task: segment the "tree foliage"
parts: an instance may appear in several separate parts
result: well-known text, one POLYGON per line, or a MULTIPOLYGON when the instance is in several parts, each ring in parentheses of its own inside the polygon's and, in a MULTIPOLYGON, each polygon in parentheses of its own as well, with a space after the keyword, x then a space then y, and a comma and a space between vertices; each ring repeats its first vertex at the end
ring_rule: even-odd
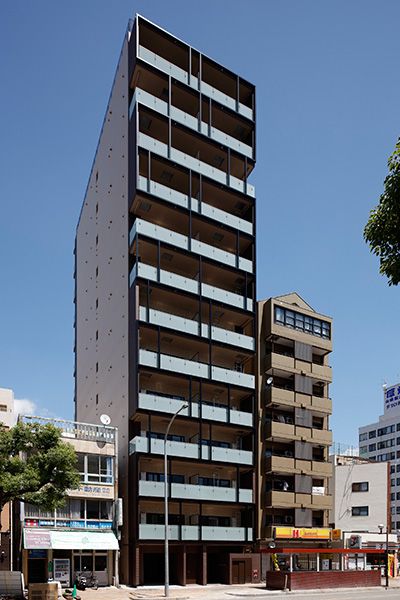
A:
POLYGON ((385 189, 376 208, 370 212, 369 218, 364 230, 364 235, 365 241, 369 244, 371 252, 380 257, 380 273, 387 276, 389 285, 397 285, 400 281, 400 137, 394 151, 388 160, 388 165, 389 173, 384 181, 385 189))
POLYGON ((58 507, 65 506, 66 488, 77 488, 80 484, 79 474, 75 467, 77 459, 75 451, 71 444, 62 441, 60 430, 50 423, 44 424, 19 422, 10 430, 0 429, 0 509, 11 500, 17 499, 31 503, 47 511, 51 511, 58 507))

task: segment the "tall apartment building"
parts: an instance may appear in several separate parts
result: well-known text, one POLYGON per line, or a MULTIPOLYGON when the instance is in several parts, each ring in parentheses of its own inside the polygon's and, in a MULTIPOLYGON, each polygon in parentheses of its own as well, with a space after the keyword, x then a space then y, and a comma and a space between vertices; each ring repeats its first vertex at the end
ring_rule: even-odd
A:
POLYGON ((392 531, 400 532, 400 383, 389 387, 385 386, 383 395, 384 409, 384 414, 380 416, 378 422, 359 427, 359 451, 360 457, 366 458, 380 462, 385 462, 390 461, 390 511, 389 526, 392 531))
POLYGON ((121 580, 135 585, 164 580, 163 439, 170 419, 183 404, 188 404, 173 423, 168 442, 170 569, 170 583, 244 581, 253 576, 251 550, 254 541, 256 384, 255 333, 255 189, 247 180, 255 164, 255 86, 140 16, 128 26, 77 230, 76 241, 76 419, 97 422, 101 413, 107 413, 120 433, 120 489, 125 506, 121 545, 121 580))
POLYGON ((329 357, 332 347, 332 319, 316 312, 297 293, 293 293, 258 302, 258 375, 259 405, 258 534, 260 549, 265 549, 273 542, 277 547, 275 551, 279 552, 280 545, 285 547, 311 545, 330 538, 328 512, 332 507, 332 499, 328 492, 328 481, 332 473, 332 466, 328 461, 329 447, 332 443, 332 434, 329 428, 329 416, 332 411, 332 404, 329 394, 329 385, 332 379, 329 357))

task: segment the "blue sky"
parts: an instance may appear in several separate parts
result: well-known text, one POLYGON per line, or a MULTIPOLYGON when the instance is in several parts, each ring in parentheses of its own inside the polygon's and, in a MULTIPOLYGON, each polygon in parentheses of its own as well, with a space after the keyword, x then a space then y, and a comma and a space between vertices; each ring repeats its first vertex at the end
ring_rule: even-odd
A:
POLYGON ((257 167, 252 175, 258 198, 258 299, 297 291, 313 308, 334 318, 333 384, 330 389, 335 408, 331 423, 336 442, 357 444, 357 427, 376 420, 383 411, 382 380, 394 385, 400 380, 399 339, 400 328, 399 289, 389 287, 378 271, 378 259, 370 254, 361 234, 370 210, 378 203, 387 171, 386 163, 400 133, 399 113, 398 40, 400 4, 397 0, 250 0, 245 3, 234 0, 191 2, 176 0, 164 1, 46 0, 3 0, 0 27, 0 54, 2 81, 0 124, 1 137, 0 302, 0 387, 12 388, 26 411, 73 419, 73 253, 75 230, 128 18, 138 12, 257 85, 257 167))

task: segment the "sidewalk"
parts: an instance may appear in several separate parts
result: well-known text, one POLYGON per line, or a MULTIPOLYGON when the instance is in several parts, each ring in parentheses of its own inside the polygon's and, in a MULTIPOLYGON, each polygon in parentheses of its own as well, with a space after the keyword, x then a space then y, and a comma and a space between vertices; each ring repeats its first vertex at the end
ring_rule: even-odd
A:
MULTIPOLYGON (((324 589, 308 590, 292 592, 287 592, 279 590, 268 590, 262 582, 256 584, 238 585, 236 586, 219 584, 205 586, 195 585, 189 585, 185 587, 173 585, 169 587, 169 600, 235 600, 235 598, 256 598, 270 596, 292 595, 308 593, 309 594, 354 591, 355 588, 346 588, 324 589)), ((110 587, 99 588, 98 590, 87 589, 84 591, 79 591, 78 594, 82 600, 160 600, 164 598, 164 586, 144 586, 133 588, 126 586, 121 586, 120 588, 110 587)), ((400 577, 389 580, 389 588, 400 589, 400 577)), ((385 578, 382 578, 382 587, 385 587, 385 578)), ((377 589, 375 588, 365 588, 368 589, 377 589)))

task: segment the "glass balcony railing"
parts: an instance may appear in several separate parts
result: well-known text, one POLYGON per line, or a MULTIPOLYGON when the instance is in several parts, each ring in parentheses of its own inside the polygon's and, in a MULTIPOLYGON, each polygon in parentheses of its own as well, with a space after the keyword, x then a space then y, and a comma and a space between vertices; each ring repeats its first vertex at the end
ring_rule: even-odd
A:
POLYGON ((136 218, 130 232, 130 243, 131 245, 135 237, 136 233, 140 233, 158 241, 165 242, 185 250, 190 250, 195 253, 200 255, 233 267, 237 267, 250 273, 253 273, 253 262, 242 257, 238 257, 230 252, 225 251, 195 239, 191 239, 191 244, 189 244, 189 237, 183 235, 176 232, 154 224, 142 219, 136 218))
MULTIPOLYGON (((169 456, 190 458, 204 460, 211 460, 235 464, 240 464, 251 465, 253 460, 251 451, 242 450, 234 448, 225 448, 203 445, 201 447, 196 443, 192 443, 172 441, 167 441, 167 452, 169 456)), ((164 455, 164 440, 160 439, 141 436, 135 436, 129 443, 129 454, 131 455, 137 452, 145 453, 149 453, 149 440, 151 443, 151 454, 164 455)))
MULTIPOLYGON (((152 309, 150 309, 148 315, 146 307, 140 306, 139 311, 139 320, 185 333, 202 337, 209 338, 209 332, 210 328, 208 324, 202 323, 200 328, 200 322, 190 319, 184 318, 168 313, 152 309)), ((254 351, 255 349, 255 339, 249 336, 220 328, 211 325, 211 338, 216 341, 254 351)))
MULTIPOLYGON (((199 119, 171 105, 170 114, 171 118, 176 121, 197 132, 200 128, 201 133, 209 137, 213 140, 226 146, 250 158, 253 158, 253 152, 250 146, 221 131, 214 127, 209 128, 208 123, 200 122, 199 124, 199 119)), ((135 92, 131 101, 129 112, 129 118, 131 118, 134 108, 137 102, 147 107, 152 109, 165 116, 169 116, 169 108, 168 103, 163 101, 149 93, 136 87, 135 92)))
MULTIPOLYGON (((160 276, 158 277, 157 268, 140 262, 137 269, 135 265, 132 269, 130 275, 130 287, 137 277, 141 277, 170 286, 179 290, 184 289, 185 291, 200 295, 200 283, 196 280, 187 278, 171 272, 160 269, 160 276)), ((201 293, 204 297, 214 299, 232 306, 250 311, 253 311, 253 300, 244 298, 244 296, 205 284, 201 285, 201 293)))
POLYGON ((163 354, 159 355, 159 366, 158 363, 158 353, 141 349, 139 352, 139 363, 145 366, 156 368, 160 368, 166 370, 208 379, 210 378, 214 381, 222 382, 243 387, 254 389, 255 385, 255 377, 254 375, 215 366, 211 366, 211 372, 208 364, 163 354))
MULTIPOLYGON (((170 487, 171 490, 170 497, 174 499, 204 500, 205 501, 242 502, 251 503, 253 500, 253 494, 251 489, 239 489, 239 499, 237 499, 237 490, 233 487, 227 487, 185 484, 172 483, 170 487)), ((145 481, 139 481, 139 496, 164 497, 164 482, 145 481)))
MULTIPOLYGON (((192 75, 189 78, 189 73, 166 60, 142 46, 139 46, 139 57, 146 62, 154 66, 158 69, 187 85, 199 91, 199 79, 192 75)), ((204 94, 225 106, 235 111, 249 119, 253 120, 253 110, 245 105, 236 102, 236 100, 217 89, 200 80, 200 91, 204 94)))
POLYGON ((204 202, 200 203, 197 199, 191 198, 189 207, 189 196, 154 181, 149 181, 146 177, 138 176, 138 189, 170 202, 175 205, 181 206, 185 208, 191 208, 193 211, 208 217, 214 220, 220 224, 226 225, 237 229, 251 235, 253 234, 253 226, 251 222, 226 212, 210 205, 204 202))
MULTIPOLYGON (((204 419, 225 423, 229 422, 228 416, 230 419, 230 423, 245 426, 253 426, 253 417, 251 413, 238 410, 231 408, 229 413, 228 407, 220 406, 215 406, 210 404, 202 403, 201 408, 201 414, 204 419)), ((139 408, 154 411, 158 411, 163 413, 174 414, 182 406, 183 400, 176 398, 171 398, 154 394, 150 394, 141 392, 139 395, 139 408)), ((196 402, 192 402, 190 407, 181 411, 181 416, 191 416, 196 418, 200 418, 200 405, 196 402)))
POLYGON ((167 145, 143 133, 138 133, 138 145, 143 148, 169 159, 189 169, 191 169, 217 182, 228 186, 242 193, 254 198, 255 196, 255 187, 233 176, 228 177, 227 173, 177 149, 172 146, 170 153, 167 145))
MULTIPOLYGON (((253 540, 253 533, 251 528, 233 527, 201 527, 194 525, 169 525, 168 530, 168 536, 170 540, 202 540, 206 541, 210 540, 227 541, 240 541, 244 542, 253 540)), ((163 540, 165 536, 165 532, 164 525, 139 524, 139 538, 150 540, 163 540)))

